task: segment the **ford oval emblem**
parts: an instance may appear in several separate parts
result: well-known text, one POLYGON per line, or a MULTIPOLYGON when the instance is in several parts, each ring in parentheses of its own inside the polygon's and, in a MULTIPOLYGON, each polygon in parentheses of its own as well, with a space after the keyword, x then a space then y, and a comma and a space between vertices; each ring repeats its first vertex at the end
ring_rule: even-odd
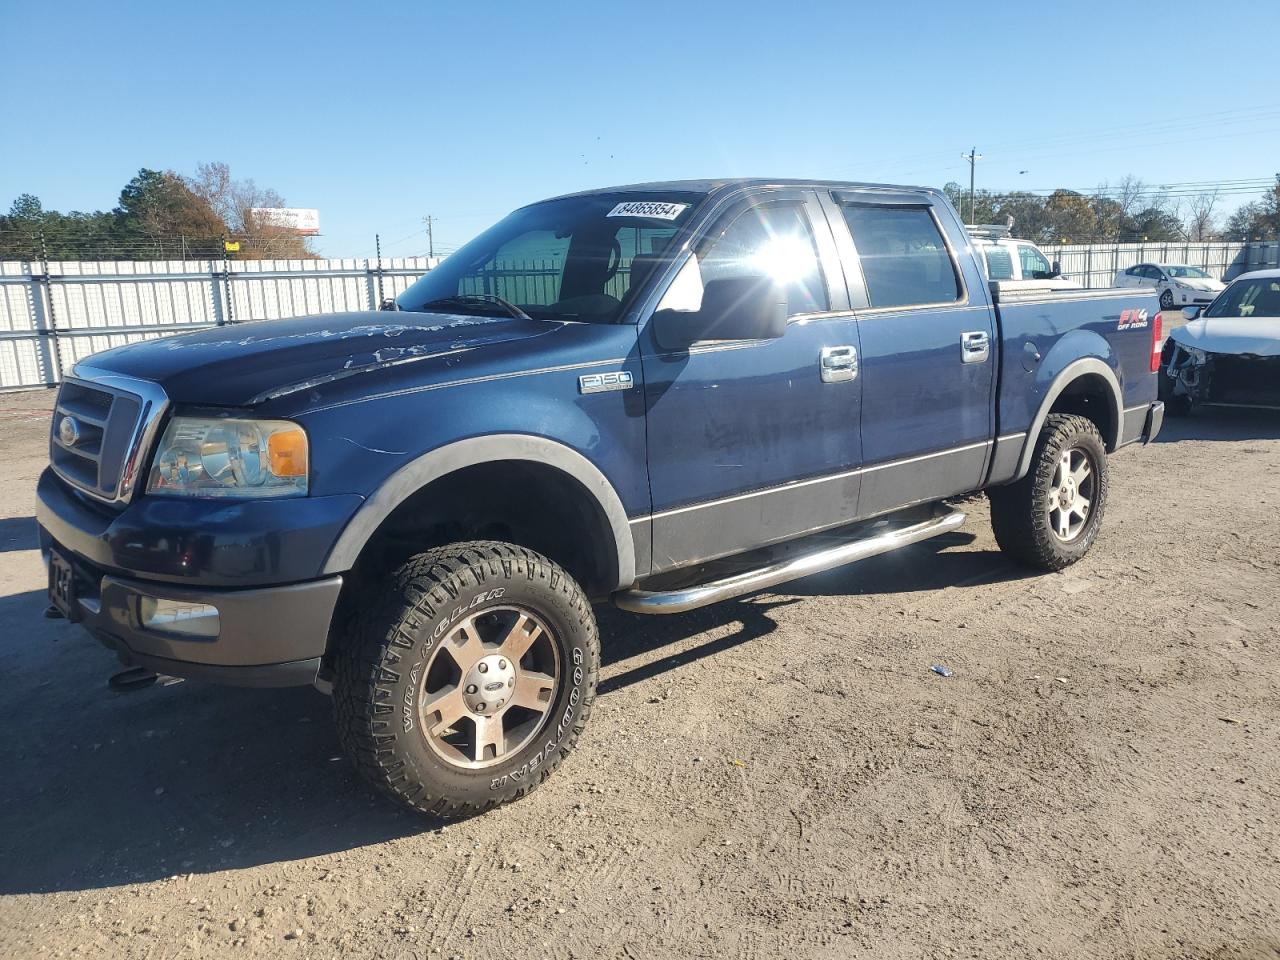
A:
POLYGON ((61 420, 58 426, 58 435, 60 440, 64 445, 69 447, 73 446, 77 443, 81 436, 80 425, 74 417, 68 416, 64 416, 61 420))

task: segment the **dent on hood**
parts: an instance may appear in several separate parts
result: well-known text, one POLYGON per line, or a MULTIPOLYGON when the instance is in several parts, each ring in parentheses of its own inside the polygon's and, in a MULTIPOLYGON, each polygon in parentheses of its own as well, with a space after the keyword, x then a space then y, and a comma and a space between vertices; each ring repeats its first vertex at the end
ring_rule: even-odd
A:
POLYGON ((394 348, 374 351, 371 361, 359 363, 354 359, 346 361, 343 369, 281 386, 259 394, 250 399, 249 405, 254 405, 357 375, 408 363, 463 354, 476 348, 456 343, 448 350, 430 352, 424 347, 394 348))
POLYGON ((367 324, 336 330, 324 329, 286 334, 274 333, 229 337, 221 339, 200 339, 178 336, 167 339, 164 344, 168 350, 193 350, 211 347, 266 345, 293 341, 298 342, 351 339, 378 336, 394 338, 408 332, 435 333, 451 328, 492 323, 495 318, 485 317, 467 317, 451 316, 448 322, 430 325, 420 324, 367 324))

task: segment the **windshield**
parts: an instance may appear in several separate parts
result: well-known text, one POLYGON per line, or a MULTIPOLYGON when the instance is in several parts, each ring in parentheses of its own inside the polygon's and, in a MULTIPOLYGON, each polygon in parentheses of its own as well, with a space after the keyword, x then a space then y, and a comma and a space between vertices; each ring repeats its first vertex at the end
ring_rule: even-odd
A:
POLYGON ((519 209, 457 251, 396 298, 399 310, 511 316, 513 306, 532 318, 597 323, 616 323, 629 298, 686 222, 704 194, 689 192, 612 192, 551 200, 519 209))
POLYGON ((1200 268, 1184 265, 1169 265, 1164 268, 1167 274, 1172 277, 1179 278, 1194 278, 1209 279, 1210 275, 1200 268))
POLYGON ((1280 318, 1280 279, 1275 277, 1235 281, 1204 312, 1205 317, 1235 317, 1280 318))

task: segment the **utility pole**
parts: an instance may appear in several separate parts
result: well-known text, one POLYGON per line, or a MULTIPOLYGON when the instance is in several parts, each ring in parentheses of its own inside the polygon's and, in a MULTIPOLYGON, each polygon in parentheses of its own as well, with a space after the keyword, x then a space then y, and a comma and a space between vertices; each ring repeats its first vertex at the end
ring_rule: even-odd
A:
POLYGON ((982 159, 982 155, 976 154, 976 147, 973 147, 969 153, 961 155, 963 159, 968 160, 970 167, 970 189, 969 193, 970 203, 970 208, 969 223, 976 223, 975 204, 975 179, 976 161, 982 159))
POLYGON ((428 215, 423 218, 427 230, 429 247, 428 258, 434 258, 433 229, 434 216, 428 215))

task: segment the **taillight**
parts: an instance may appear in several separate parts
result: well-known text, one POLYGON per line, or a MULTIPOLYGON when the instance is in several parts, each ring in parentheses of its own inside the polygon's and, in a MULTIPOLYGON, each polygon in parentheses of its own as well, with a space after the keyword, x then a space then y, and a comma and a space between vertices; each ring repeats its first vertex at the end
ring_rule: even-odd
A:
POLYGON ((1152 328, 1152 336, 1150 366, 1150 371, 1155 374, 1161 367, 1162 341, 1162 314, 1158 311, 1154 317, 1152 328))

